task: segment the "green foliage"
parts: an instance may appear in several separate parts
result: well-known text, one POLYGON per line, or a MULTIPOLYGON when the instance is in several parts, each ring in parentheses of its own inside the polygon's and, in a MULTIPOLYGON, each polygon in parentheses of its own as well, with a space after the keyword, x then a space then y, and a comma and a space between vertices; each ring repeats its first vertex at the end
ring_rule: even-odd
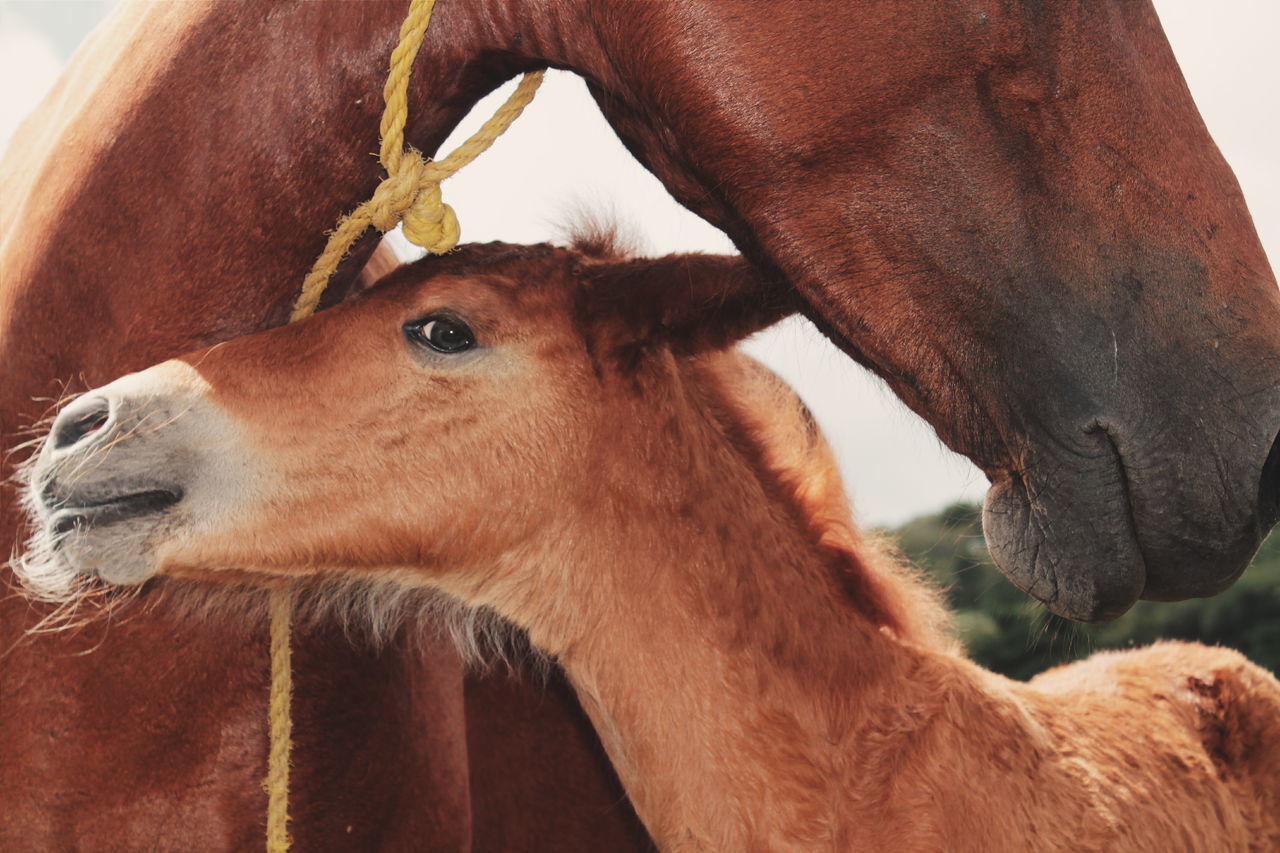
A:
POLYGON ((1161 638, 1193 640, 1237 649, 1259 664, 1280 673, 1280 529, 1265 542, 1250 568, 1236 584, 1216 597, 1173 603, 1141 602, 1115 621, 1104 625, 1080 625, 1053 616, 1006 580, 992 564, 982 536, 979 506, 957 503, 937 514, 916 519, 893 532, 904 552, 947 591, 957 631, 974 659, 991 669, 1016 678, 1026 678, 1055 665, 1084 657, 1098 650, 1144 645, 1161 638))

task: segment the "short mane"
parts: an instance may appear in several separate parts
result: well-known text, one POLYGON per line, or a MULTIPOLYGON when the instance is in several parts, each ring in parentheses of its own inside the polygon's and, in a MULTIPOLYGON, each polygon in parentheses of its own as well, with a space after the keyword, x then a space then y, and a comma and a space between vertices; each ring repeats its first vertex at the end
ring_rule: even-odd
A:
POLYGON ((890 631, 905 641, 931 648, 955 648, 942 595, 883 538, 861 535, 853 523, 852 513, 832 451, 808 407, 788 384, 766 367, 752 359, 741 358, 742 371, 756 374, 751 381, 734 383, 733 392, 720 385, 715 413, 724 420, 727 434, 754 468, 767 492, 781 499, 790 509, 792 516, 826 557, 853 606, 880 627, 890 631))

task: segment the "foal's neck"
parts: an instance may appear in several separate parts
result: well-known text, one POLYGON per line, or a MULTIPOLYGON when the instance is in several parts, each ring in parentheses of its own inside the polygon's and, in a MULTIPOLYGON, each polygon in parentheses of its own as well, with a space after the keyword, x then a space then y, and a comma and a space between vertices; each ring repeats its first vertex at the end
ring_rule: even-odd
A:
POLYGON ((837 823, 840 807, 821 780, 839 775, 839 757, 878 698, 916 655, 882 629, 875 610, 856 600, 858 579, 840 575, 862 567, 837 565, 839 553, 819 543, 781 487, 722 424, 698 412, 680 422, 678 440, 640 436, 614 444, 629 447, 627 463, 615 473, 602 464, 595 494, 569 512, 578 522, 554 538, 560 547, 539 559, 538 582, 509 597, 500 611, 528 629, 533 643, 557 657, 576 689, 641 816, 664 849, 799 849, 822 838, 774 837, 774 827, 818 827, 819 836, 837 823))

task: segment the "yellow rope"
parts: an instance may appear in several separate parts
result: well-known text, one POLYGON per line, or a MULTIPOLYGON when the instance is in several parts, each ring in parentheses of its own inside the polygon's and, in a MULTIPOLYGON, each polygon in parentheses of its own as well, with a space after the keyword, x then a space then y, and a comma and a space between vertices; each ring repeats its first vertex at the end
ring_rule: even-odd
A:
POLYGON ((292 595, 287 587, 272 589, 270 596, 270 642, 271 682, 269 706, 270 746, 266 785, 268 792, 267 853, 286 853, 290 848, 291 840, 288 830, 288 809, 289 771, 292 727, 290 711, 292 692, 290 635, 292 595))
MULTIPOLYGON (((384 92, 385 107, 380 127, 380 161, 389 176, 377 186, 371 198, 339 221, 326 246, 307 275, 290 316, 290 323, 313 314, 333 273, 354 242, 372 225, 385 233, 403 221, 405 237, 436 255, 448 251, 458 243, 459 225, 453 209, 443 202, 439 185, 490 147, 530 103, 543 77, 542 70, 525 75, 507 101, 475 134, 442 160, 430 161, 403 142, 407 115, 407 88, 412 65, 421 45, 436 0, 411 0, 410 10, 400 30, 399 43, 391 55, 390 70, 384 92)), ((270 592, 271 681, 269 707, 270 741, 268 772, 265 784, 268 794, 267 853, 286 853, 289 849, 288 814, 292 684, 289 641, 293 594, 287 587, 270 592)))
POLYGON ((476 133, 441 161, 427 161, 417 150, 404 145, 404 129, 407 118, 407 90, 411 67, 424 35, 435 0, 412 0, 410 11, 402 27, 398 47, 392 52, 390 72, 384 91, 385 108, 381 124, 380 160, 388 175, 375 190, 372 197, 341 220, 305 280, 290 319, 300 319, 314 312, 330 277, 351 246, 371 225, 386 233, 403 220, 405 237, 434 254, 446 253, 458 243, 459 225, 453 209, 442 201, 439 184, 488 149, 521 113, 532 99, 544 76, 541 70, 524 75, 514 93, 476 133))

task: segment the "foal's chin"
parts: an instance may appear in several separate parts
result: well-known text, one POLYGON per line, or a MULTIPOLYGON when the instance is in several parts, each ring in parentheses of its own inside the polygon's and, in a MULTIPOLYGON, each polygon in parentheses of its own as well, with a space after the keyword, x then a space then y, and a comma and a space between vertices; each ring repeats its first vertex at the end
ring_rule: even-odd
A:
POLYGON ((158 566, 153 544, 173 522, 167 515, 105 525, 59 526, 56 519, 44 522, 28 542, 26 552, 17 562, 15 567, 28 592, 38 599, 52 601, 68 601, 97 586, 96 581, 115 586, 137 586, 157 575, 158 566))

